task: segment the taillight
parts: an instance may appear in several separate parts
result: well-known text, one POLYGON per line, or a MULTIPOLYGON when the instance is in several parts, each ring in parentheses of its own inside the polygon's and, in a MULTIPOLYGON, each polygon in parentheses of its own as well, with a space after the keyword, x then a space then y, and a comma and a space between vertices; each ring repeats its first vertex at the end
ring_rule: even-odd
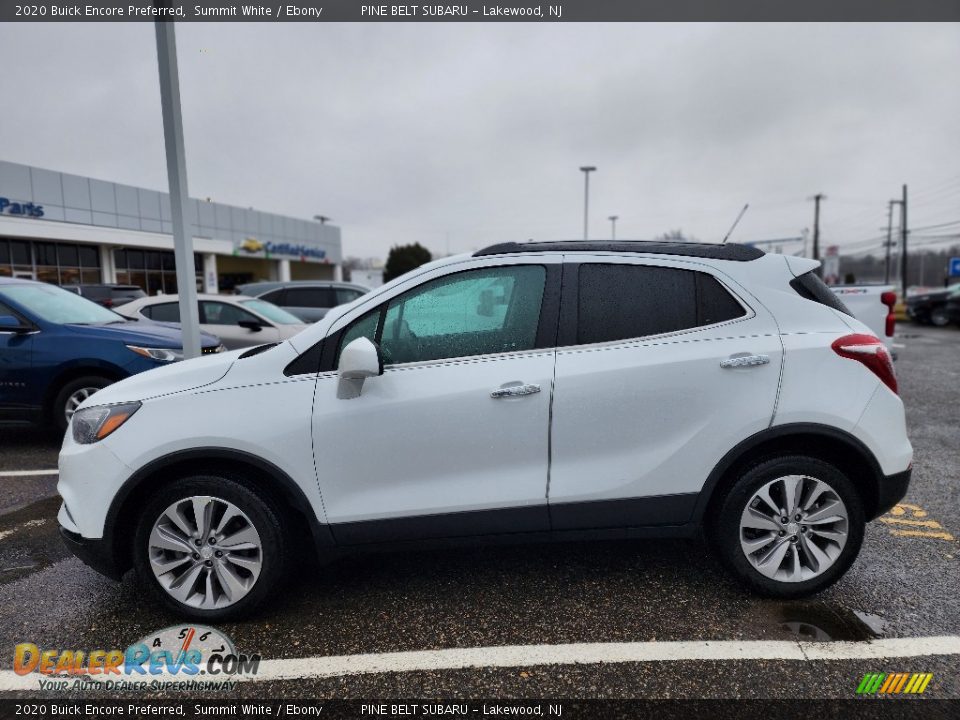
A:
POLYGON ((833 342, 831 348, 842 357, 859 361, 869 369, 886 385, 895 393, 899 393, 893 365, 889 352, 883 342, 873 335, 859 334, 852 334, 839 338, 833 342))
POLYGON ((897 301, 897 296, 895 292, 889 291, 881 293, 881 302, 889 308, 885 320, 885 333, 887 337, 894 337, 896 318, 894 312, 894 308, 897 301))

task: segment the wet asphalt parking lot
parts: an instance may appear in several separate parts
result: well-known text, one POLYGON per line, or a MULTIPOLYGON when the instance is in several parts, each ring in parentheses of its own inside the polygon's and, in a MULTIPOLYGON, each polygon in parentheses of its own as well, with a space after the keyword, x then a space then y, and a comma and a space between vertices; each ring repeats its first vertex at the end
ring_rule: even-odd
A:
MULTIPOLYGON (((427 551, 379 553, 298 567, 280 600, 253 620, 217 626, 232 637, 238 650, 268 659, 314 658, 443 649, 602 643, 609 644, 742 641, 744 647, 758 647, 754 641, 779 641, 805 648, 881 646, 885 640, 960 636, 960 330, 902 326, 897 341, 897 371, 915 453, 913 483, 901 506, 868 527, 861 555, 849 573, 825 593, 800 603, 761 599, 745 593, 720 570, 701 541, 644 541, 445 548, 427 551)), ((852 698, 865 672, 930 672, 935 674, 923 698, 960 698, 960 654, 942 653, 867 659, 862 651, 828 660, 821 651, 804 652, 802 658, 705 659, 709 652, 677 659, 616 662, 613 654, 578 663, 550 662, 549 647, 539 661, 514 665, 318 675, 319 660, 303 663, 303 677, 237 684, 230 697, 485 697, 689 697, 852 698)), ((150 600, 130 574, 121 584, 106 580, 68 554, 57 535, 55 476, 10 474, 55 469, 59 439, 43 431, 0 427, 0 674, 11 675, 14 645, 28 641, 47 648, 124 648, 155 630, 180 623, 150 600)))

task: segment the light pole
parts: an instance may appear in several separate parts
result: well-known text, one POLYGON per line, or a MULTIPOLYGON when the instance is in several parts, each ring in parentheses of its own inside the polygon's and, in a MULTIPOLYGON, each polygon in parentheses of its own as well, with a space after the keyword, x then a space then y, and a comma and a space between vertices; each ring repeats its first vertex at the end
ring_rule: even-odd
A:
POLYGON ((584 232, 583 234, 584 240, 588 240, 588 221, 589 199, 589 173, 597 170, 596 166, 582 166, 578 169, 584 173, 585 182, 584 191, 584 232))
POLYGON ((611 221, 611 239, 615 241, 616 239, 616 222, 618 219, 618 215, 612 215, 607 218, 611 221))
POLYGON ((322 225, 326 224, 326 223, 332 219, 330 217, 322 215, 313 215, 313 219, 317 221, 322 225))

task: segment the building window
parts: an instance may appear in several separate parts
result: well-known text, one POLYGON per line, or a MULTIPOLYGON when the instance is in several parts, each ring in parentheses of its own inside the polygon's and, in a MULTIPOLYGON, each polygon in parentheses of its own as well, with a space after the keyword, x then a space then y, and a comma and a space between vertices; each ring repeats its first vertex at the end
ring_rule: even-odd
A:
POLYGON ((48 242, 32 242, 24 240, 9 240, 0 238, 0 276, 12 276, 29 278, 60 285, 83 283, 100 283, 102 278, 101 273, 99 252, 96 246, 48 242))
MULTIPOLYGON (((117 283, 135 285, 143 289, 148 295, 173 294, 177 292, 174 252, 168 251, 144 250, 136 249, 119 249, 114 251, 117 283)), ((202 282, 202 256, 194 253, 194 267, 198 282, 202 282)))

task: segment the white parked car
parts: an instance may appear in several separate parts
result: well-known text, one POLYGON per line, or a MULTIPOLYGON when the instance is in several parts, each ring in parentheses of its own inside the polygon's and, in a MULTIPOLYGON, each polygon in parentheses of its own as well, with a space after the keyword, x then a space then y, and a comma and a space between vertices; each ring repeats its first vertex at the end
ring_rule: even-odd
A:
POLYGON ((114 579, 133 566, 167 605, 183 616, 210 621, 241 616, 275 593, 289 563, 308 551, 427 538, 555 533, 559 537, 691 536, 702 530, 719 559, 747 586, 765 595, 796 598, 821 590, 841 577, 858 555, 866 522, 886 511, 907 492, 913 455, 890 357, 883 343, 852 316, 814 274, 815 262, 734 245, 574 242, 499 245, 426 265, 330 313, 323 320, 278 346, 182 362, 101 389, 75 413, 60 455, 60 522, 67 544, 86 562, 114 579), (308 548, 293 529, 310 527, 308 548))
MULTIPOLYGON (((289 339, 309 326, 296 316, 266 301, 256 298, 199 294, 198 299, 198 311, 201 330, 218 336, 227 349, 245 348, 289 339)), ((114 309, 116 312, 126 317, 137 319, 144 318, 152 321, 180 325, 179 297, 175 294, 139 298, 114 309)))

